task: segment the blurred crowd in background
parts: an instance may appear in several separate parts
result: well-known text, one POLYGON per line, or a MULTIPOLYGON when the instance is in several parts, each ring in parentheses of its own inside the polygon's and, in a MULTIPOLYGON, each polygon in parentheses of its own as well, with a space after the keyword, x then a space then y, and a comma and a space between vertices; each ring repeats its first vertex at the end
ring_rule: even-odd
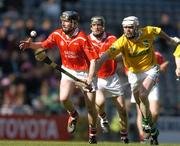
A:
MULTIPOLYGON (((118 38, 121 34, 122 36, 121 25, 122 18, 129 15, 135 15, 139 17, 141 25, 151 25, 160 26, 165 32, 171 36, 176 36, 180 37, 180 17, 174 11, 178 13, 180 11, 171 8, 166 11, 163 11, 163 6, 159 7, 160 11, 153 13, 153 5, 149 6, 152 11, 147 11, 147 8, 142 6, 145 2, 149 3, 149 1, 144 0, 134 0, 137 2, 134 6, 135 1, 126 0, 126 2, 119 0, 111 0, 111 2, 107 0, 92 0, 88 1, 84 0, 33 0, 28 1, 24 0, 0 0, 0 114, 33 114, 38 113, 47 115, 56 114, 60 114, 64 112, 62 105, 59 102, 59 81, 61 77, 60 73, 51 69, 49 66, 35 60, 32 50, 20 51, 18 45, 20 40, 27 39, 31 30, 36 30, 38 35, 36 39, 39 40, 43 40, 55 29, 59 26, 59 17, 62 11, 67 10, 77 10, 82 18, 79 25, 89 34, 90 18, 95 15, 103 15, 106 19, 108 31, 115 34, 118 38), (115 7, 118 3, 120 7, 115 7), (101 7, 98 10, 99 3, 101 7), (112 13, 104 13, 106 12, 110 11, 112 13), (115 19, 115 15, 120 17, 116 18, 115 19), (95 10, 96 6, 98 11, 95 10)), ((160 101, 161 105, 161 115, 180 115, 180 83, 176 82, 174 59, 172 55, 173 49, 163 40, 157 38, 156 45, 156 49, 162 53, 166 59, 170 61, 170 64, 167 73, 161 75, 160 84, 160 93, 161 97, 160 101)), ((72 98, 81 115, 85 115, 86 113, 84 106, 84 98, 77 88, 72 98)), ((58 49, 53 49, 48 52, 48 56, 59 64, 61 64, 58 49)), ((169 7, 175 5, 180 9, 180 1, 176 1, 166 0, 165 2, 169 7)), ((156 0, 155 6, 157 7, 162 0, 156 0)), ((135 110, 128 109, 130 112, 134 112, 135 110)), ((108 115, 115 115, 115 113, 111 114, 111 110, 108 115)), ((127 95, 127 102, 130 98, 127 95)), ((110 103, 107 106, 113 107, 110 103)))

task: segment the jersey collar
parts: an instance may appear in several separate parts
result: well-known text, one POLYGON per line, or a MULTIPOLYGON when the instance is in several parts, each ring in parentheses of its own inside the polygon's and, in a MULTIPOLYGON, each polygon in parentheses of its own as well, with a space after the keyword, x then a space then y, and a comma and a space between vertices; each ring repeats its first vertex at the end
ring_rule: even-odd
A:
POLYGON ((97 42, 100 42, 107 37, 107 33, 105 32, 104 32, 102 37, 99 41, 93 34, 93 33, 90 34, 91 40, 93 40, 97 42))

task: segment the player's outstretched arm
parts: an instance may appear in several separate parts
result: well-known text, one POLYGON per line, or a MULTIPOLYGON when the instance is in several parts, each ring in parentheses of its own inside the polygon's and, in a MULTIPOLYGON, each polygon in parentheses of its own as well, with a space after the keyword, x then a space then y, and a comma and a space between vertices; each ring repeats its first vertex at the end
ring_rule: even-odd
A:
POLYGON ((170 43, 172 45, 177 46, 180 42, 180 38, 176 37, 171 37, 168 35, 163 31, 161 31, 159 35, 161 35, 159 36, 163 38, 170 43))
POLYGON ((20 41, 19 48, 22 50, 26 50, 24 49, 30 48, 35 49, 42 48, 41 42, 32 42, 29 38, 28 40, 24 40, 20 41))
POLYGON ((28 48, 37 49, 42 48, 41 42, 32 42, 33 38, 35 38, 37 36, 37 32, 33 30, 34 31, 31 31, 29 38, 26 40, 24 40, 20 41, 19 48, 22 50, 24 50, 28 48))

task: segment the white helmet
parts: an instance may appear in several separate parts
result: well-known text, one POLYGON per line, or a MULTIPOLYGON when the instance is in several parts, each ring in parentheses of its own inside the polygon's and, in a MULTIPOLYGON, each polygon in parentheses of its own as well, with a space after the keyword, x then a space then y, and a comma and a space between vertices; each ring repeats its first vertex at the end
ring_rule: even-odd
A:
POLYGON ((130 39, 133 38, 140 36, 139 35, 139 21, 137 17, 133 16, 129 16, 129 17, 124 18, 122 22, 122 26, 125 27, 129 26, 127 27, 131 26, 129 27, 133 26, 133 32, 130 34, 124 33, 125 36, 130 39))
POLYGON ((122 22, 122 25, 125 26, 136 26, 134 27, 139 26, 139 21, 137 17, 133 16, 129 16, 129 17, 124 18, 122 22))

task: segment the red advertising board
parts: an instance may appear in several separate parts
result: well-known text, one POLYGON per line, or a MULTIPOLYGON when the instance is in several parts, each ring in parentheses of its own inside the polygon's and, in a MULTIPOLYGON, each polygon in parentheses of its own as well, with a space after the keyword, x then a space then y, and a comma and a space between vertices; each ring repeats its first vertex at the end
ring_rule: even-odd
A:
POLYGON ((26 115, 17 115, 5 116, 0 115, 0 139, 13 139, 32 140, 66 140, 70 139, 71 135, 67 132, 66 128, 67 124, 67 119, 68 117, 65 113, 64 115, 54 116, 33 115, 32 116, 26 115))

